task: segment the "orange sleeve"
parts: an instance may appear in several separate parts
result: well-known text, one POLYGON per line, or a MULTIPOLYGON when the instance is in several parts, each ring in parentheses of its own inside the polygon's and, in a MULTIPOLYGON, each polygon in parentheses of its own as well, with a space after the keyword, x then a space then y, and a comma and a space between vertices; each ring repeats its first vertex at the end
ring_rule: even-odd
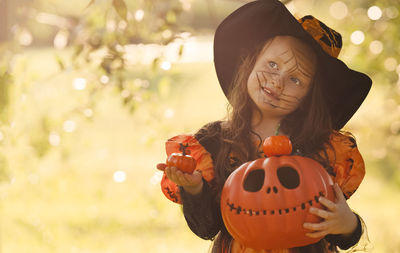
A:
MULTIPOLYGON (((180 148, 181 144, 187 146, 186 150, 190 151, 190 155, 196 160, 196 170, 201 171, 203 178, 209 183, 214 177, 214 167, 211 155, 198 141, 193 135, 179 135, 169 139, 166 143, 166 149, 167 157, 174 153, 181 153, 180 148)), ((161 187, 162 191, 167 198, 176 203, 182 203, 181 198, 179 192, 179 188, 174 182, 170 181, 164 172, 161 182, 161 187)))
POLYGON ((357 189, 361 183, 364 177, 365 173, 365 167, 363 159, 357 147, 356 141, 352 136, 343 134, 338 132, 335 132, 331 135, 330 140, 332 147, 327 149, 330 163, 333 168, 334 174, 333 179, 340 187, 347 198, 349 198, 357 189))

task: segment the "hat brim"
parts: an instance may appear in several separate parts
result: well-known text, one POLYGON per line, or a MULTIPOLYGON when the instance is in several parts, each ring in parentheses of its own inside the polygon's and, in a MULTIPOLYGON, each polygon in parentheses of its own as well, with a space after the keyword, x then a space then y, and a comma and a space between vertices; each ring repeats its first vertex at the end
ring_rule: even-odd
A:
POLYGON ((367 95, 371 87, 372 83, 371 79, 365 74, 348 68, 342 61, 327 54, 308 32, 306 32, 298 21, 288 10, 283 3, 277 0, 258 0, 244 5, 228 16, 217 28, 214 39, 214 62, 218 80, 227 98, 233 84, 233 79, 241 61, 241 54, 243 50, 251 49, 273 37, 280 35, 284 35, 293 36, 304 41, 315 50, 318 60, 318 67, 321 72, 323 80, 323 90, 332 118, 333 128, 337 130, 341 129, 355 113, 367 95))

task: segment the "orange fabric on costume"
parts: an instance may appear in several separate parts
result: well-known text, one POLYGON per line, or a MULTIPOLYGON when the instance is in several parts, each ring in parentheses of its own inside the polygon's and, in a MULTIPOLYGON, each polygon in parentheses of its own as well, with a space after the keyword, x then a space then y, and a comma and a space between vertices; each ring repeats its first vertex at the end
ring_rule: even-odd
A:
POLYGON ((333 181, 337 183, 347 198, 351 197, 351 196, 357 189, 361 183, 365 175, 365 165, 362 156, 358 150, 357 145, 354 139, 350 136, 345 135, 338 132, 334 132, 330 138, 330 142, 332 145, 334 150, 328 147, 327 150, 330 163, 334 170, 336 176, 332 177, 333 181))

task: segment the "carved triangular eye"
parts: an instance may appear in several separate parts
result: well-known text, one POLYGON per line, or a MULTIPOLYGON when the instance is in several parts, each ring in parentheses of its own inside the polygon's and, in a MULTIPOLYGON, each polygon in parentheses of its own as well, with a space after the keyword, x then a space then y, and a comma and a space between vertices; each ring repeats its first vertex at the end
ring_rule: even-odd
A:
POLYGON ((288 189, 294 189, 298 187, 300 183, 300 178, 298 173, 294 168, 287 166, 283 166, 285 167, 279 167, 277 170, 277 175, 279 180, 283 187, 287 188, 288 189))
POLYGON ((255 169, 248 173, 248 174, 244 181, 243 186, 244 190, 250 192, 255 192, 259 191, 262 187, 264 183, 265 173, 263 169, 255 169))

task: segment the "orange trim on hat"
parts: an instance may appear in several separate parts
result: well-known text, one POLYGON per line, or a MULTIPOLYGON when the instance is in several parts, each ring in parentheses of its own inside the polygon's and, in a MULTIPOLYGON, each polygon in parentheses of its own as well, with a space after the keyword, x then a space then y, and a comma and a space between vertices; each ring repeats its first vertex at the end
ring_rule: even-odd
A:
POLYGON ((332 57, 337 58, 340 52, 342 45, 342 39, 340 34, 334 30, 330 28, 320 21, 314 17, 309 15, 298 20, 302 26, 304 30, 308 32, 319 44, 325 52, 332 56, 332 57))

